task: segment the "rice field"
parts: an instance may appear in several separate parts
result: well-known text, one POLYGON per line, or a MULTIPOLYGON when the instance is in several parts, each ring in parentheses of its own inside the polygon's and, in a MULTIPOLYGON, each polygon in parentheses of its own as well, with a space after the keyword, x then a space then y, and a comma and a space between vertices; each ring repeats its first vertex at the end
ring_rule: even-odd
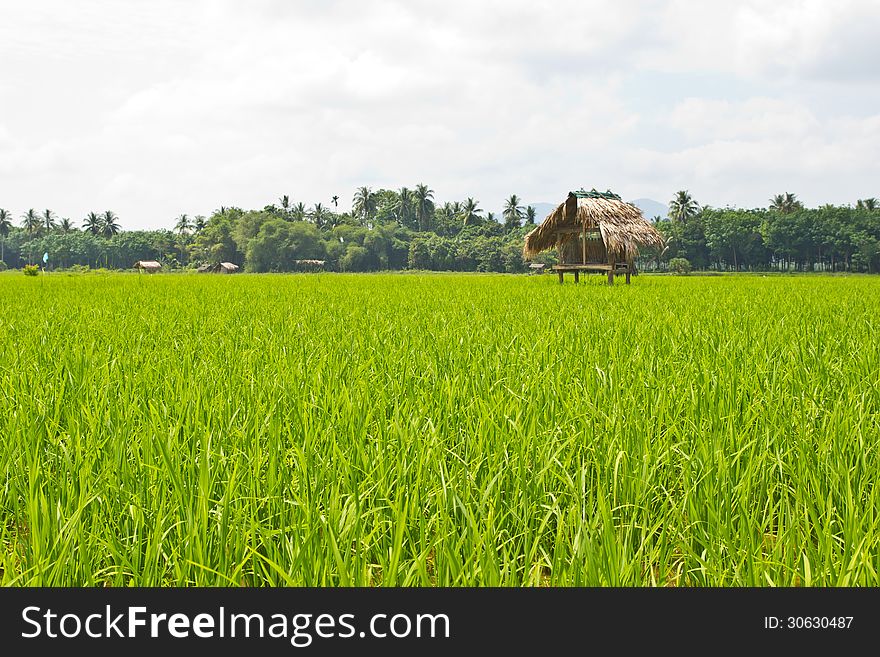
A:
POLYGON ((880 277, 635 277, 631 286, 606 287, 599 275, 559 287, 553 276, 453 275, 43 275, 31 279, 13 271, 0 277, 0 583, 7 585, 208 585, 797 586, 880 585, 880 277))

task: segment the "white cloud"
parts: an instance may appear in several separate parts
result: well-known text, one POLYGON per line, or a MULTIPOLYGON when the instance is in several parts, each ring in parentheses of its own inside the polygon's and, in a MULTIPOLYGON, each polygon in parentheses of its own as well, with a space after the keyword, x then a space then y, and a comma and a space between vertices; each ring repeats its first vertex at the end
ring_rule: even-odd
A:
POLYGON ((626 195, 667 199, 676 188, 700 185, 715 203, 751 204, 771 181, 797 191, 809 183, 824 200, 843 201, 845 194, 876 179, 877 166, 866 153, 877 146, 876 109, 834 101, 841 84, 860 87, 875 71, 863 61, 876 42, 859 37, 877 20, 877 4, 852 1, 836 4, 802 1, 726 4, 673 2, 623 3, 446 2, 160 2, 147 5, 93 0, 75 4, 43 1, 0 7, 0 69, 7 101, 0 108, 0 206, 16 208, 45 205, 75 218, 92 209, 113 207, 127 226, 168 226, 179 212, 206 213, 223 203, 257 208, 285 193, 310 204, 338 194, 344 207, 359 184, 394 187, 429 182, 440 200, 475 196, 486 210, 496 210, 512 191, 531 201, 553 201, 573 186, 613 187, 626 195), (666 113, 624 100, 624 81, 657 71, 685 76, 702 71, 766 82, 757 96, 745 99, 706 93, 697 84, 666 113), (666 139, 663 149, 636 142, 646 130, 666 139))

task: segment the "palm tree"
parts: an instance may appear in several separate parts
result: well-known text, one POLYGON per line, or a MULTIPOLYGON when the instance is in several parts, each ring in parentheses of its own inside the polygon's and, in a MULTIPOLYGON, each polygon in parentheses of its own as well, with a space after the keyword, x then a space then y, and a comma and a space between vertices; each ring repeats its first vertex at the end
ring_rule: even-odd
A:
POLYGON ((687 190, 683 190, 676 193, 676 195, 670 203, 669 208, 669 217, 674 221, 680 223, 685 223, 696 216, 700 211, 700 206, 691 196, 687 190))
POLYGON ((783 214, 787 214, 803 208, 803 204, 798 200, 795 194, 786 192, 787 193, 775 195, 771 200, 770 209, 775 210, 783 214))
POLYGON ((335 196, 332 196, 331 200, 334 205, 334 207, 338 208, 338 202, 339 196, 337 195, 333 195, 335 196))
POLYGON ((101 233, 102 222, 100 217, 94 212, 89 212, 83 223, 83 229, 88 232, 94 235, 97 235, 101 233))
POLYGON ((112 210, 106 210, 101 217, 101 233, 105 238, 109 238, 117 234, 122 229, 118 221, 118 217, 112 210))
POLYGON ((177 218, 175 226, 175 230, 181 235, 189 232, 192 226, 192 224, 187 214, 183 213, 177 218))
POLYGON ((40 230, 41 224, 40 218, 33 209, 29 209, 23 216, 23 221, 22 225, 30 237, 32 236, 40 230))
POLYGON ((413 202, 412 193, 406 187, 402 187, 398 193, 398 200, 395 209, 399 223, 404 226, 409 226, 410 220, 409 222, 413 202))
POLYGON ((429 220, 430 216, 434 209, 433 196, 434 192, 425 185, 420 183, 416 186, 414 194, 415 211, 418 222, 418 230, 423 231, 428 229, 429 220))
POLYGON ((206 217, 202 215, 198 215, 194 218, 192 226, 195 233, 200 233, 207 225, 206 217))
POLYGON ((300 202, 293 206, 291 211, 292 217, 295 221, 304 221, 307 215, 307 211, 304 203, 300 202))
POLYGON ((536 208, 532 206, 527 206, 525 213, 525 223, 533 226, 536 222, 536 208))
POLYGON ((73 224, 69 218, 62 218, 59 224, 59 229, 64 233, 69 233, 75 230, 73 224))
POLYGON ((52 229, 57 226, 54 213, 51 210, 47 209, 42 213, 41 222, 47 233, 51 232, 52 229))
POLYGON ((352 210, 354 215, 359 218, 363 225, 370 226, 376 211, 376 198, 369 187, 364 186, 358 188, 353 198, 353 205, 352 210))
POLYGON ((4 260, 5 252, 4 254, 5 244, 5 240, 9 233, 12 227, 11 213, 4 209, 0 208, 0 261, 4 260))
POLYGON ((488 212, 486 216, 486 221, 491 224, 492 223, 496 221, 494 212, 488 212))
POLYGON ((507 230, 511 230, 516 227, 520 226, 524 215, 523 209, 520 204, 521 200, 516 194, 512 194, 506 202, 503 214, 505 221, 505 226, 507 230))
POLYGON ((328 218, 328 213, 327 209, 323 207, 321 203, 316 203, 310 215, 313 222, 320 229, 324 228, 328 218))
POLYGON ((866 199, 858 199, 856 205, 856 209, 860 209, 865 210, 872 212, 878 208, 878 201, 875 197, 871 197, 866 199))
POLYGON ((288 195, 282 195, 279 200, 282 209, 286 212, 289 208, 290 203, 288 195))
POLYGON ((481 219, 480 214, 483 210, 478 207, 478 202, 469 196, 461 208, 460 213, 462 220, 463 226, 466 226, 470 223, 481 219))

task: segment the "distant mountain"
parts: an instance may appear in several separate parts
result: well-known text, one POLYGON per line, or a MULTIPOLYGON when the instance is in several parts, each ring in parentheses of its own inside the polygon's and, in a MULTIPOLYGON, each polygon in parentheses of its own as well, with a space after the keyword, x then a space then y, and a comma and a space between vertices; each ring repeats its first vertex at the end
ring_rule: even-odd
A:
POLYGON ((666 217, 668 213, 668 207, 664 204, 648 198, 642 198, 629 201, 629 202, 642 210, 644 217, 649 220, 653 219, 655 216, 666 217))

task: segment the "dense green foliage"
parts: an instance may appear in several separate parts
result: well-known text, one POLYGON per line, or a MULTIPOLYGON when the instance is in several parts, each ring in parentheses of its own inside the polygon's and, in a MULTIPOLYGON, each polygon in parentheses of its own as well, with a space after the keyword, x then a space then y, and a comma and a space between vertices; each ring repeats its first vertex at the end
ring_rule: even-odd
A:
POLYGON ((636 277, 631 286, 606 287, 600 275, 580 285, 558 285, 551 276, 375 275, 283 275, 225 277, 51 274, 32 279, 7 271, 0 282, 0 581, 20 585, 310 584, 399 585, 878 585, 880 484, 880 279, 868 277, 636 277))
MULTIPOLYGON (((19 227, 14 226, 7 211, 0 209, 0 267, 20 268, 46 252, 50 254, 49 269, 83 266, 128 269, 138 260, 159 260, 167 270, 230 261, 252 272, 281 272, 302 270, 298 260, 322 260, 324 270, 353 272, 408 269, 521 273, 528 268, 521 255, 524 236, 538 219, 533 206, 523 207, 517 194, 507 198, 500 222, 480 208, 477 199, 436 205, 431 188, 421 183, 412 189, 373 191, 364 186, 354 193, 351 213, 339 213, 318 203, 310 209, 286 196, 259 211, 220 207, 210 217, 179 215, 172 231, 121 231, 114 212, 92 213, 84 219, 82 232, 73 228, 69 220, 56 221, 51 210, 26 212, 19 227)), ((655 224, 668 240, 669 248, 661 253, 647 250, 636 263, 640 269, 668 271, 670 259, 685 258, 694 269, 725 271, 827 271, 880 272, 880 211, 875 199, 860 200, 855 206, 826 206, 816 209, 805 209, 793 193, 776 195, 768 209, 703 208, 684 190, 672 198, 668 218, 654 217, 655 224)), ((552 265, 556 255, 548 251, 537 259, 552 265)))
POLYGON ((771 270, 880 272, 880 213, 872 199, 858 202, 855 207, 827 205, 816 209, 805 209, 793 194, 777 195, 769 209, 701 208, 688 197, 677 196, 671 205, 670 218, 658 221, 657 226, 667 238, 670 249, 663 255, 668 258, 685 257, 694 268, 727 271, 766 271, 771 270))

